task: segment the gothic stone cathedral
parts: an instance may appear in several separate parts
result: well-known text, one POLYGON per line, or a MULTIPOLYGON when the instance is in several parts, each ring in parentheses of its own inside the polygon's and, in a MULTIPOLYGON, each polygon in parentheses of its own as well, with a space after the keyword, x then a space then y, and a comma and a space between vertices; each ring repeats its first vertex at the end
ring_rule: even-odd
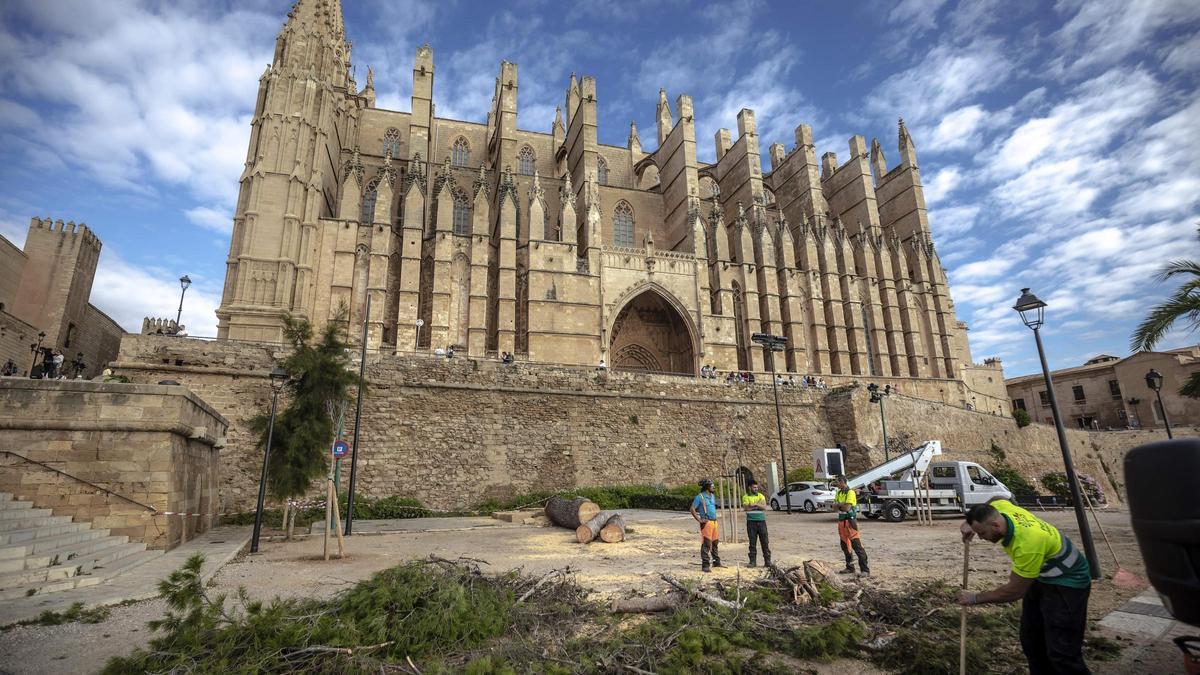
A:
POLYGON ((571 78, 563 106, 546 133, 518 129, 518 65, 502 61, 485 124, 438 118, 432 101, 435 67, 431 47, 416 49, 410 112, 377 109, 371 71, 362 90, 354 80, 339 0, 298 0, 277 39, 274 60, 261 77, 218 317, 222 339, 279 340, 283 312, 307 317, 318 325, 344 313, 354 335, 366 320, 369 346, 391 353, 452 346, 473 357, 509 352, 528 361, 593 365, 692 374, 708 363, 721 370, 764 370, 763 353, 749 339, 755 331, 787 335, 786 370, 793 373, 968 380, 971 368, 988 368, 1003 388, 998 362, 972 367, 965 324, 957 320, 942 266, 931 240, 914 144, 901 121, 897 165, 889 169, 879 142, 853 136, 844 164, 831 152, 817 159, 810 126, 797 126, 794 147, 769 146, 770 171, 763 172, 754 111, 739 112, 736 137, 723 128, 715 135, 716 163, 698 162, 692 98, 659 94, 655 148, 645 148, 634 125, 624 148, 597 143, 597 88, 593 77, 571 78))

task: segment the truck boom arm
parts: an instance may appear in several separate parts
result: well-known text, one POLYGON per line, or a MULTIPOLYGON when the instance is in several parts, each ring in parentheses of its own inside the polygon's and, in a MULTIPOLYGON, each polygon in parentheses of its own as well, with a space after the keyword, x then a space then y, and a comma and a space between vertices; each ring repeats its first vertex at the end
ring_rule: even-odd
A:
POLYGON ((925 472, 935 456, 942 454, 940 441, 930 440, 918 447, 895 457, 860 474, 848 478, 847 482, 850 489, 856 489, 870 484, 887 476, 912 468, 921 473, 925 472))

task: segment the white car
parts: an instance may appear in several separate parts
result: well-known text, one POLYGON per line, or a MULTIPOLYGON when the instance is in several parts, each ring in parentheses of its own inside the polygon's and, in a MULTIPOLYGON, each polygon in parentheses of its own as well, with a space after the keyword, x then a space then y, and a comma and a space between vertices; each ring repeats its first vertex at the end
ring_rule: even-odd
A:
MULTIPOLYGON (((792 509, 801 508, 808 513, 812 513, 818 510, 828 510, 835 497, 834 491, 829 485, 817 482, 796 482, 788 485, 792 509)), ((786 508, 788 500, 785 496, 785 491, 781 489, 770 498, 770 505, 772 509, 777 511, 786 508)))

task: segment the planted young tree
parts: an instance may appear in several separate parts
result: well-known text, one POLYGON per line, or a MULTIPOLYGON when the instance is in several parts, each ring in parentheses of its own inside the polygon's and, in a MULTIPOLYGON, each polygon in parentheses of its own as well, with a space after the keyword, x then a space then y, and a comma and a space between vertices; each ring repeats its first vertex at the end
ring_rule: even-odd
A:
MULTIPOLYGON (((284 315, 284 334, 291 347, 289 355, 279 364, 291 377, 287 385, 287 406, 276 416, 268 473, 267 487, 272 497, 282 501, 304 496, 312 482, 326 471, 329 458, 329 450, 334 439, 335 409, 347 399, 349 391, 358 381, 358 375, 348 368, 349 359, 344 331, 344 309, 327 323, 319 338, 315 340, 311 324, 305 319, 284 315)), ((259 414, 251 423, 259 435, 259 449, 265 449, 269 414, 259 414)))
MULTIPOLYGON (((1155 277, 1162 283, 1177 278, 1184 282, 1166 300, 1152 308, 1144 320, 1135 330, 1131 338, 1130 346, 1133 351, 1151 351, 1177 321, 1185 321, 1189 332, 1200 330, 1200 261, 1183 259, 1168 262, 1155 277)), ((1181 395, 1200 399, 1200 373, 1194 373, 1178 391, 1181 395)), ((1196 233, 1200 239, 1200 226, 1196 233)))

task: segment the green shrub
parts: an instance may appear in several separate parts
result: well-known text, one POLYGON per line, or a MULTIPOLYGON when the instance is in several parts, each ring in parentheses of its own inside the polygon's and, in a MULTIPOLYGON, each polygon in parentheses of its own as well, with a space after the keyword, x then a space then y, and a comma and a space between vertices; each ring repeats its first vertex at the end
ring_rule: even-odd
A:
POLYGON ((1031 424, 1031 417, 1027 410, 1021 409, 1017 409, 1013 411, 1013 417, 1019 429, 1031 424))
MULTIPOLYGON (((1057 496, 1069 502, 1072 500, 1068 481, 1064 472, 1051 472, 1042 476, 1040 480, 1041 484, 1049 493, 1057 496)), ((1101 487, 1097 481, 1087 474, 1077 473, 1082 489, 1090 501, 1095 504, 1101 504, 1106 503, 1106 498, 1101 487)))
POLYGON ((1018 497, 1033 496, 1037 495, 1037 489, 1023 476, 1009 465, 1001 463, 993 465, 990 471, 992 475, 1009 488, 1013 495, 1018 497))
POLYGON ((815 480, 813 467, 806 465, 790 470, 787 475, 787 483, 810 481, 815 480))
POLYGON ((639 485, 629 486, 591 486, 553 492, 538 492, 526 493, 505 499, 490 499, 478 505, 476 511, 486 513, 542 505, 552 496, 578 496, 588 498, 605 510, 639 509, 657 509, 687 511, 700 488, 695 484, 686 484, 668 489, 662 486, 639 485))

